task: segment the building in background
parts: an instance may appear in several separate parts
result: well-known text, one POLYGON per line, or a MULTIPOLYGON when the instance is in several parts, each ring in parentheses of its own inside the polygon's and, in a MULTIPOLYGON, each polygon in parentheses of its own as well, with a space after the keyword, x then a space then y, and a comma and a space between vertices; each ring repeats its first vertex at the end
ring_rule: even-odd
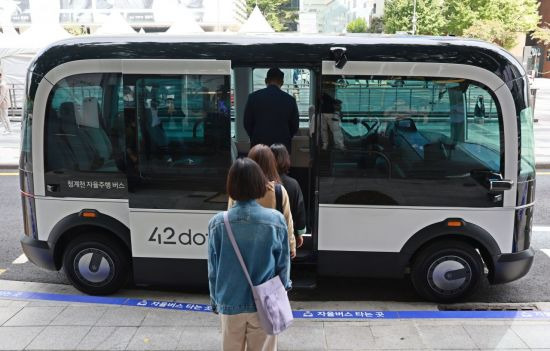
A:
MULTIPOLYGON (((525 45, 523 49, 523 58, 522 63, 530 75, 541 76, 545 78, 550 78, 550 47, 543 45, 531 37, 531 33, 527 33, 525 41, 525 45)), ((550 0, 539 0, 540 5, 539 8, 539 13, 541 17, 540 25, 550 24, 550 0)))
POLYGON ((217 31, 235 30, 247 20, 246 5, 246 0, 3 0, 10 1, 16 4, 16 9, 11 16, 11 20, 14 26, 22 32, 32 24, 33 18, 33 1, 50 2, 59 8, 59 20, 62 25, 74 25, 83 26, 91 33, 105 22, 113 11, 118 11, 129 24, 136 30, 143 28, 146 32, 161 32, 165 30, 182 17, 181 11, 187 12, 185 18, 189 14, 206 31, 217 31))
POLYGON ((357 18, 364 18, 369 26, 373 17, 382 17, 384 9, 384 0, 300 0, 299 28, 300 32, 309 33, 315 32, 324 33, 340 33, 344 32, 348 23, 357 18))

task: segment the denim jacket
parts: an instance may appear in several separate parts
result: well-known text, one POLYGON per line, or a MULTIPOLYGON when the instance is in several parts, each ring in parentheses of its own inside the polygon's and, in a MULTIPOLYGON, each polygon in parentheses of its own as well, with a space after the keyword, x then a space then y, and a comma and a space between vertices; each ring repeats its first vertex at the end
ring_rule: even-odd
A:
MULTIPOLYGON (((290 270, 290 253, 286 223, 283 216, 276 210, 262 207, 255 200, 249 201, 239 201, 228 212, 229 221, 237 243, 250 275, 253 284, 258 285, 272 278, 278 273, 285 288, 291 289, 290 270)), ((251 290, 230 241, 224 224, 223 213, 218 213, 209 221, 208 250, 208 271, 210 295, 213 311, 229 315, 256 312, 256 308, 251 290)))

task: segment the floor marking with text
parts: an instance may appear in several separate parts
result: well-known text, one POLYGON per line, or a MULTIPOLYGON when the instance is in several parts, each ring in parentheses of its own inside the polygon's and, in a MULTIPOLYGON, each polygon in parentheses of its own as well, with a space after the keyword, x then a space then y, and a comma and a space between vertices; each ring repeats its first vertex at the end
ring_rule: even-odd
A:
POLYGON ((21 254, 18 258, 13 261, 12 264, 23 264, 28 262, 28 259, 26 255, 25 254, 21 254))
MULTIPOLYGON (((351 319, 355 320, 360 319, 378 320, 385 319, 541 319, 550 320, 550 311, 436 311, 432 310, 418 311, 388 311, 366 310, 293 310, 293 316, 297 319, 351 319)), ((79 295, 71 295, 37 292, 22 291, 0 290, 0 298, 9 299, 20 299, 59 301, 73 303, 81 303, 102 304, 137 307, 194 312, 212 312, 210 305, 171 301, 165 301, 119 297, 114 297, 79 295)))

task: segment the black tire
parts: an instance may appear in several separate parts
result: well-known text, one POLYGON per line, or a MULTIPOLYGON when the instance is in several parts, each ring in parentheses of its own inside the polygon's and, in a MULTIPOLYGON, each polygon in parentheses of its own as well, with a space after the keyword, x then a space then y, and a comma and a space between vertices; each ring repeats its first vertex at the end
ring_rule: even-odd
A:
POLYGON ((411 277, 412 283, 419 295, 428 300, 438 302, 452 302, 466 297, 475 291, 480 281, 484 271, 482 259, 477 251, 470 245, 461 241, 451 240, 445 240, 431 244, 420 251, 414 258, 411 270, 411 277))
POLYGON ((130 268, 130 259, 126 248, 117 241, 105 233, 97 232, 99 233, 87 233, 80 235, 68 243, 63 254, 63 266, 65 274, 69 280, 78 290, 91 295, 105 295, 114 293, 124 286, 128 280, 130 268))

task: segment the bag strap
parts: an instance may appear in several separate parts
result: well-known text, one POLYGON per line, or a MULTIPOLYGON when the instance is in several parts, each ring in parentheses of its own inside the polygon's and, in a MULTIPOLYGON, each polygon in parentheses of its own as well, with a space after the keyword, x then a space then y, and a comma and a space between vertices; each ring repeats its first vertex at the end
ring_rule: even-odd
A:
POLYGON ((228 211, 224 211, 224 223, 231 243, 239 261, 250 286, 251 286, 252 289, 254 287, 243 259, 235 239, 233 234, 232 229, 229 223, 228 215, 228 211))
POLYGON ((276 185, 275 183, 275 188, 276 206, 276 210, 283 214, 284 216, 282 205, 282 194, 281 185, 277 183, 276 185))

